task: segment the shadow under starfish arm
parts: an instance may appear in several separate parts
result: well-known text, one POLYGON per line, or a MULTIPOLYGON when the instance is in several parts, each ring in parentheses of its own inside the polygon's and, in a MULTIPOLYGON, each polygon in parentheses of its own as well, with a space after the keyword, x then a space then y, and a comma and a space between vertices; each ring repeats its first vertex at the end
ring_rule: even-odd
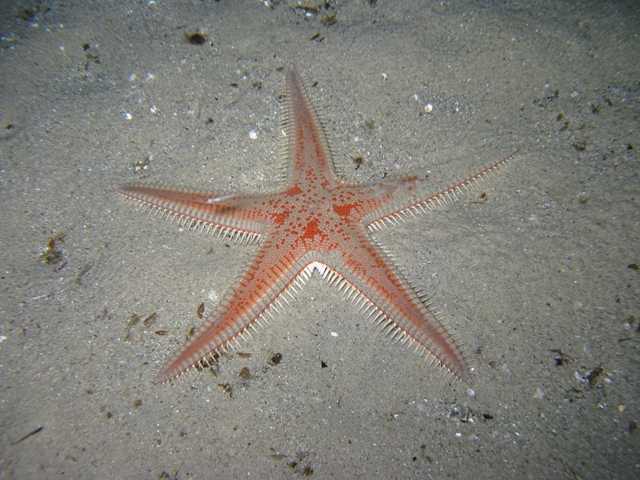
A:
POLYGON ((402 217, 409 215, 424 214, 441 206, 457 199, 461 195, 466 193, 481 182, 489 178, 512 160, 517 152, 518 148, 514 148, 507 153, 499 156, 500 160, 493 162, 470 177, 458 181, 443 190, 435 191, 433 185, 428 179, 411 176, 404 177, 396 181, 396 188, 389 194, 389 198, 382 207, 366 215, 363 220, 371 232, 379 230, 383 227, 396 225, 402 217))

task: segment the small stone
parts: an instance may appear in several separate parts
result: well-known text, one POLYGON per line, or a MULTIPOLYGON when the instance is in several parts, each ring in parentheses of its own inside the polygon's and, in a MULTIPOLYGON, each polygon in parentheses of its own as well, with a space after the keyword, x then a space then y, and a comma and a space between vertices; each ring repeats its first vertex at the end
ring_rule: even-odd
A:
POLYGON ((541 390, 538 386, 533 396, 533 398, 539 399, 543 399, 545 395, 541 390))

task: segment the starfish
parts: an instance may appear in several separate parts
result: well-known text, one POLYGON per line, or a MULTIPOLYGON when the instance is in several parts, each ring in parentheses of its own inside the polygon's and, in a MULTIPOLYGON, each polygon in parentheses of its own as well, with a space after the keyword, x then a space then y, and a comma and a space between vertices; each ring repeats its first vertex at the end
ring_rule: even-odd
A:
POLYGON ((240 279, 211 313, 197 333, 171 359, 156 376, 154 383, 164 383, 179 377, 192 368, 209 366, 215 357, 238 344, 238 339, 265 321, 287 301, 285 295, 293 296, 315 271, 356 303, 375 324, 384 324, 383 330, 393 339, 404 345, 414 345, 421 355, 425 354, 459 379, 471 385, 472 379, 461 350, 422 296, 403 278, 399 268, 369 234, 395 224, 405 216, 425 213, 456 198, 461 193, 508 162, 514 152, 455 185, 434 191, 427 179, 411 176, 373 184, 356 184, 345 181, 337 175, 325 133, 301 78, 293 66, 285 68, 286 90, 286 113, 284 123, 287 145, 285 185, 271 193, 249 195, 131 184, 116 187, 118 193, 192 227, 197 226, 215 234, 248 243, 260 243, 255 256, 240 279))

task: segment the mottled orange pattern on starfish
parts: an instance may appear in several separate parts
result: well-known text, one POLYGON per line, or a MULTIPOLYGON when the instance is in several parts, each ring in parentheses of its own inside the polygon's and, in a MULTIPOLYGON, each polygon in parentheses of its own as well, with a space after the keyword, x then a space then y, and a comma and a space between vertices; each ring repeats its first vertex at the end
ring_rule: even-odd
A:
POLYGON ((390 336, 403 344, 413 344, 461 380, 471 383, 471 377, 460 349, 429 307, 402 276, 396 266, 369 234, 384 227, 404 215, 422 213, 454 198, 469 186, 506 163, 512 154, 458 184, 439 191, 433 191, 426 180, 413 176, 387 182, 363 185, 349 183, 337 176, 325 134, 300 77, 294 67, 285 69, 286 85, 286 130, 288 146, 286 178, 283 188, 271 193, 255 195, 212 192, 147 185, 124 185, 116 188, 124 196, 217 232, 237 239, 260 242, 257 254, 241 278, 209 316, 195 336, 164 366, 155 379, 156 384, 170 381, 197 365, 206 365, 218 350, 225 351, 255 324, 271 316, 270 309, 277 309, 284 294, 289 294, 306 281, 314 270, 357 302, 376 323, 383 323, 390 336))

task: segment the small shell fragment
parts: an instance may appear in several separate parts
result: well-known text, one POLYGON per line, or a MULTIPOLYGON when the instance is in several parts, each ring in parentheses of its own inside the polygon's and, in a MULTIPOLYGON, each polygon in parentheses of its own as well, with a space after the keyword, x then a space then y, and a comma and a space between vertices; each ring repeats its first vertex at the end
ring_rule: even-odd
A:
POLYGON ((535 393, 534 392, 533 398, 542 400, 543 399, 545 395, 539 387, 537 387, 535 393))

